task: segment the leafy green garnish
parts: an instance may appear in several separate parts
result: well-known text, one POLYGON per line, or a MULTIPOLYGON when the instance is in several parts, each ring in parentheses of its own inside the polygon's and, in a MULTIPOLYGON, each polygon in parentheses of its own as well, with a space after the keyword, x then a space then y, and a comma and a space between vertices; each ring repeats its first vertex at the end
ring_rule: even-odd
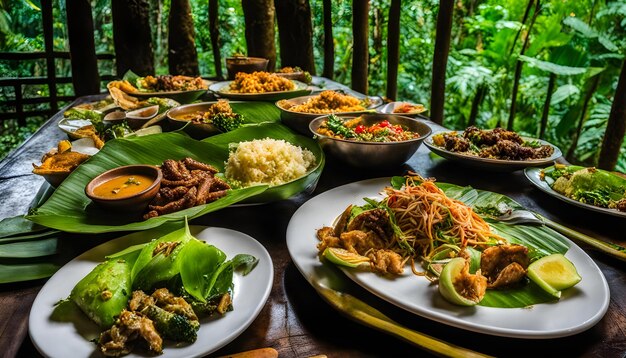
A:
POLYGON ((342 120, 338 117, 333 114, 331 114, 328 118, 326 122, 327 127, 336 134, 342 135, 346 138, 352 138, 356 137, 356 133, 351 129, 345 126, 342 120))
POLYGON ((211 119, 212 124, 217 127, 220 131, 225 132, 231 131, 238 128, 242 126, 244 121, 244 116, 240 114, 236 113, 232 114, 219 113, 214 116, 211 119))
POLYGON ((82 108, 78 108, 74 107, 64 112, 64 117, 70 119, 81 119, 93 121, 101 121, 104 116, 101 112, 96 111, 82 108))
POLYGON ((255 268, 259 261, 259 259, 251 255, 247 254, 237 254, 232 260, 234 269, 240 271, 244 276, 248 274, 255 268))

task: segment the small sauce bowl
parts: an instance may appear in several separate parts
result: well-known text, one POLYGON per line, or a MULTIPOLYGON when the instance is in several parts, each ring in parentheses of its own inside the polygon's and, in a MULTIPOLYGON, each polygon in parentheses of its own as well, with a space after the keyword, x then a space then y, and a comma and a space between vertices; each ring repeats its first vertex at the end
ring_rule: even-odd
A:
POLYGON ((150 165, 128 165, 109 170, 97 176, 88 183, 85 189, 86 195, 95 203, 104 208, 118 210, 126 212, 142 212, 159 191, 162 179, 162 172, 158 167, 150 165))

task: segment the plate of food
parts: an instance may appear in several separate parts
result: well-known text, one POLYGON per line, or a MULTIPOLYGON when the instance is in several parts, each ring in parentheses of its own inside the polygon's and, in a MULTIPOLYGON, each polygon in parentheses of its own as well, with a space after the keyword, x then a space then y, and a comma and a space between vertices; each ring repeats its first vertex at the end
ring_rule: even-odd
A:
POLYGON ((359 96, 350 94, 345 94, 340 91, 326 90, 318 94, 303 96, 279 101, 275 103, 281 112, 281 120, 284 124, 301 133, 307 135, 311 135, 309 128, 309 123, 318 117, 329 114, 342 115, 355 115, 375 112, 375 108, 382 104, 382 98, 376 97, 359 96))
POLYGON ((411 175, 405 178, 377 178, 344 185, 318 195, 301 206, 292 217, 287 230, 287 246, 294 263, 310 283, 325 279, 319 276, 325 265, 339 264, 346 277, 375 295, 411 313, 459 328, 491 335, 520 338, 545 339, 567 336, 582 332, 596 324, 607 311, 610 295, 607 283, 602 273, 590 257, 570 240, 544 227, 508 224, 483 218, 483 213, 519 208, 519 204, 502 195, 443 183, 411 175), (423 216, 420 212, 431 208, 432 215, 423 216), (558 266, 558 275, 550 269, 558 266))
POLYGON ((377 112, 381 113, 390 114, 396 114, 398 115, 414 117, 427 111, 426 107, 421 104, 416 104, 409 102, 390 102, 378 108, 377 112))
POLYGON ((237 100, 273 101, 287 98, 291 98, 304 95, 311 92, 307 84, 299 81, 287 79, 276 74, 262 71, 258 71, 251 73, 245 73, 241 72, 237 73, 233 81, 225 81, 212 84, 209 89, 217 95, 221 97, 237 100))
POLYGON ((620 175, 592 167, 585 167, 572 165, 557 164, 543 169, 537 168, 528 168, 523 171, 531 183, 544 192, 567 203, 590 210, 619 217, 626 217, 626 179, 620 175))
POLYGON ((165 98, 169 98, 181 103, 189 103, 194 101, 207 92, 211 82, 200 77, 196 77, 177 75, 170 75, 150 76, 140 77, 132 73, 127 73, 123 80, 108 82, 107 87, 112 97, 118 98, 130 96, 138 99, 143 100, 153 97, 165 98))
POLYGON ((259 203, 286 199, 303 191, 317 183, 325 162, 324 154, 319 144, 312 139, 297 135, 279 123, 264 123, 244 127, 199 141, 179 132, 172 132, 139 137, 118 138, 110 141, 95 155, 75 169, 63 182, 46 202, 28 215, 27 219, 45 226, 69 232, 98 233, 149 229, 171 221, 181 221, 186 217, 191 219, 243 201, 259 203), (160 192, 148 206, 136 208, 132 215, 100 207, 86 195, 85 189, 90 181, 109 170, 119 167, 139 164, 160 166, 163 173, 160 192))
POLYGON ((97 355, 129 354, 130 358, 162 353, 161 357, 178 357, 205 356, 231 342, 253 322, 266 303, 273 283, 273 266, 271 257, 262 245, 253 238, 240 232, 224 228, 193 226, 187 231, 179 226, 138 233, 112 240, 86 252, 68 263, 47 281, 34 301, 29 318, 29 333, 34 345, 42 355, 52 357, 91 357, 97 355), (193 276, 196 271, 215 279, 213 284, 202 280, 198 283, 199 291, 193 289, 194 280, 193 276), (152 254, 157 245, 169 245, 169 249, 152 254), (201 261, 197 256, 197 251, 206 254, 201 261), (168 279, 168 288, 163 287, 162 279, 168 279))
POLYGON ((509 171, 519 170, 527 167, 544 166, 552 163, 562 155, 559 148, 541 139, 522 137, 518 133, 500 128, 489 130, 481 130, 475 127, 469 127, 462 132, 452 131, 433 134, 424 143, 431 151, 447 159, 457 161, 464 164, 490 170, 509 171))

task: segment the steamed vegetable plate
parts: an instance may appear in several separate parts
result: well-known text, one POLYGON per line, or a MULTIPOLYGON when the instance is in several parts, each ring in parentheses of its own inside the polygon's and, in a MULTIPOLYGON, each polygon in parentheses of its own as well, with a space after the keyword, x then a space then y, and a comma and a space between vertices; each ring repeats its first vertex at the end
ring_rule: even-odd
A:
POLYGON ((569 198, 583 203, 605 208, 614 209, 621 211, 626 211, 626 179, 606 171, 598 169, 592 167, 588 168, 577 166, 570 166, 559 164, 542 170, 540 178, 548 183, 551 188, 557 192, 569 198))
POLYGON ((154 353, 162 353, 164 340, 192 343, 196 340, 201 318, 214 315, 222 316, 232 309, 233 273, 240 268, 244 276, 255 267, 258 260, 250 255, 240 254, 229 260, 221 249, 192 237, 186 224, 182 228, 145 244, 133 246, 107 257, 105 262, 98 265, 74 287, 69 297, 91 320, 104 330, 96 341, 98 350, 106 356, 118 356, 130 353, 135 346, 145 348, 154 353))
POLYGON ((366 198, 363 206, 350 205, 340 216, 333 227, 323 227, 317 231, 318 249, 321 255, 334 263, 353 268, 362 268, 386 276, 402 275, 407 264, 415 274, 438 282, 441 295, 451 303, 468 306, 479 304, 490 291, 531 291, 533 285, 540 287, 545 293, 534 294, 538 303, 548 294, 559 299, 561 291, 573 286, 581 280, 573 264, 560 251, 547 256, 545 251, 513 237, 509 239, 502 234, 503 228, 497 231, 473 209, 462 202, 451 198, 431 179, 425 179, 411 172, 406 178, 394 177, 393 186, 383 188, 383 198, 379 201, 366 198), (420 263, 426 271, 418 271, 415 263, 420 263), (545 257, 552 257, 547 263, 545 257))

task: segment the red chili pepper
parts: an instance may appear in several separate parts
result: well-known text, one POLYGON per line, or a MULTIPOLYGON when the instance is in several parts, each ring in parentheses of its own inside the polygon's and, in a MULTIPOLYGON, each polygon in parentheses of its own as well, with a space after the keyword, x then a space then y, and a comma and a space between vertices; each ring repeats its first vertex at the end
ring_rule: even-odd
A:
POLYGON ((355 133, 359 134, 363 134, 361 133, 365 132, 365 126, 363 125, 357 125, 355 129, 355 133))
POLYGON ((383 128, 388 127, 390 127, 391 126, 388 120, 383 120, 383 121, 379 123, 379 127, 383 128))
POLYGON ((395 126, 394 129, 395 132, 398 133, 402 133, 403 131, 402 127, 400 126, 395 126))

